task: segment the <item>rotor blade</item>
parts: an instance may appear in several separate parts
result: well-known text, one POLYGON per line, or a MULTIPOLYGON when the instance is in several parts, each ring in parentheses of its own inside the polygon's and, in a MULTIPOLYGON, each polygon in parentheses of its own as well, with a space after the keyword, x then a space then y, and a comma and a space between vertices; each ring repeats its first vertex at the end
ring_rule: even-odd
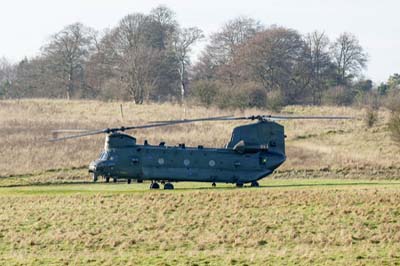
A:
POLYGON ((52 130, 51 133, 73 133, 82 132, 91 131, 87 129, 62 129, 60 130, 52 130))
POLYGON ((354 119, 354 117, 344 116, 276 116, 272 115, 270 116, 269 116, 264 117, 268 120, 274 121, 281 120, 343 120, 354 119))
POLYGON ((216 121, 223 120, 221 121, 229 120, 234 117, 231 115, 229 116, 224 116, 214 117, 202 118, 192 119, 174 120, 154 121, 150 121, 150 123, 186 123, 202 121, 216 121))
POLYGON ((166 123, 170 124, 189 123, 203 121, 226 121, 247 120, 268 120, 272 121, 283 120, 293 120, 297 119, 314 120, 319 120, 324 119, 328 120, 335 119, 354 119, 354 117, 342 116, 289 116, 261 115, 254 115, 252 116, 244 116, 240 117, 226 116, 217 117, 203 118, 184 120, 157 121, 153 121, 150 123, 166 123))
MULTIPOLYGON (((162 123, 158 123, 148 124, 140 126, 124 127, 122 127, 115 131, 125 131, 129 130, 142 129, 158 127, 174 125, 179 124, 186 123, 190 123, 200 121, 204 121, 202 120, 195 120, 197 121, 189 120, 178 120, 174 121, 166 122, 162 123)), ((112 130, 114 130, 113 128, 112 130)))
POLYGON ((108 132, 104 129, 101 130, 90 131, 80 134, 67 136, 59 138, 53 138, 49 140, 53 142, 58 141, 69 139, 78 138, 86 136, 94 135, 108 132))
MULTIPOLYGON (((354 119, 353 117, 341 116, 283 116, 261 115, 253 116, 234 117, 230 116, 226 116, 214 117, 183 120, 157 121, 153 121, 152 124, 148 124, 139 126, 135 126, 114 128, 110 128, 98 130, 75 130, 72 132, 84 132, 80 134, 73 135, 57 138, 50 139, 50 141, 59 141, 69 139, 77 138, 99 134, 104 133, 108 133, 138 129, 142 129, 159 127, 172 125, 186 123, 190 123, 202 121, 223 121, 246 120, 257 120, 264 121, 271 120, 269 121, 280 120, 289 120, 300 119, 313 120, 311 119, 319 120, 323 119, 327 120, 336 119, 354 119)), ((70 130, 55 130, 52 132, 61 132, 66 133, 70 130)))
POLYGON ((71 133, 75 133, 86 132, 90 130, 78 129, 62 129, 60 130, 53 130, 51 131, 52 135, 53 140, 54 139, 58 138, 59 133, 60 134, 71 133))
POLYGON ((185 123, 183 122, 175 122, 173 123, 162 123, 152 124, 137 126, 126 127, 112 128, 103 129, 99 130, 95 130, 82 133, 83 134, 71 135, 67 136, 58 138, 53 138, 49 140, 53 142, 58 141, 83 137, 88 136, 104 133, 110 133, 114 132, 131 130, 138 129, 142 129, 158 127, 171 125, 181 123, 185 123))

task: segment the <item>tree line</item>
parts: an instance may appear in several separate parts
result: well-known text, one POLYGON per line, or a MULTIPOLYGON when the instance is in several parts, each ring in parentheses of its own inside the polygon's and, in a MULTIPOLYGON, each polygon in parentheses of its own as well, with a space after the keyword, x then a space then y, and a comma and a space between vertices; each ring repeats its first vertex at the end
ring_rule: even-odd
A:
POLYGON ((99 32, 80 23, 69 25, 53 35, 47 43, 42 46, 38 56, 12 64, 4 58, 0 60, 0 98, 27 98, 31 97, 100 99, 105 100, 128 100, 140 104, 146 101, 191 101, 207 105, 217 105, 222 108, 227 107, 263 107, 276 108, 289 104, 350 104, 369 95, 385 95, 399 87, 400 79, 398 74, 391 76, 387 82, 374 87, 372 81, 363 78, 362 74, 367 65, 368 56, 354 34, 344 32, 331 42, 324 32, 315 31, 307 34, 301 34, 297 30, 274 25, 267 26, 254 19, 246 17, 238 17, 227 22, 216 32, 209 36, 207 44, 194 64, 189 60, 195 43, 205 39, 203 32, 198 27, 183 28, 177 21, 175 13, 167 7, 159 6, 150 11, 149 14, 135 13, 123 17, 115 27, 99 32))

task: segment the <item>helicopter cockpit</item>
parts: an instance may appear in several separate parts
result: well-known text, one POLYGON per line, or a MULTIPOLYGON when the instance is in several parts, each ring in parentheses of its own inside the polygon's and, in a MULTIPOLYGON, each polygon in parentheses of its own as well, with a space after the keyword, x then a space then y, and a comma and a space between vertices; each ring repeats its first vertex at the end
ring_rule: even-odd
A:
POLYGON ((98 159, 96 160, 101 161, 113 161, 118 159, 118 155, 115 151, 105 150, 101 152, 98 159))
POLYGON ((108 154, 108 152, 106 151, 102 151, 101 154, 100 154, 98 159, 101 160, 107 160, 108 154))

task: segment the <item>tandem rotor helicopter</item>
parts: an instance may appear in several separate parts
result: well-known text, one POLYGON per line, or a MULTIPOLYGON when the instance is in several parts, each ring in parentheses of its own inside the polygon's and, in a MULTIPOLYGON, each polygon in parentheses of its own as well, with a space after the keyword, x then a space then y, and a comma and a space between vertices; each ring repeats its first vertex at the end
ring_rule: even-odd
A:
POLYGON ((156 121, 145 125, 125 127, 109 128, 98 130, 52 130, 54 138, 50 141, 58 141, 100 134, 107 134, 104 149, 99 158, 91 162, 89 166, 89 170, 95 183, 101 175, 108 183, 112 177, 114 182, 124 178, 129 184, 133 180, 140 182, 147 180, 151 181, 150 189, 160 189, 159 182, 164 184, 164 189, 174 189, 172 182, 188 181, 195 182, 211 182, 213 187, 218 183, 232 183, 241 188, 246 183, 253 187, 259 187, 258 180, 268 176, 286 160, 284 127, 275 121, 281 120, 304 119, 352 119, 352 117, 326 116, 286 116, 258 115, 238 117, 226 116, 184 120, 156 121), (186 147, 184 143, 177 146, 167 146, 164 141, 157 145, 150 145, 146 140, 142 146, 136 142, 136 138, 124 133, 125 131, 176 125, 184 123, 191 123, 203 121, 231 121, 248 120, 257 122, 240 126, 234 128, 230 140, 225 148, 210 148, 200 145, 196 147, 186 147), (58 133, 80 132, 81 133, 57 138, 58 133))

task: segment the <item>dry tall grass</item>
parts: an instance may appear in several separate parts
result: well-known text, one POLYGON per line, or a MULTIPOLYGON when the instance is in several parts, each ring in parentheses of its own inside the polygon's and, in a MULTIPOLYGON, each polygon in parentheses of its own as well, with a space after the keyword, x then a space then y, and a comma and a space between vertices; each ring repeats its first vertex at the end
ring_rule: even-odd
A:
MULTIPOLYGON (((51 130, 63 128, 81 128, 94 129, 125 125, 138 125, 153 120, 183 119, 183 110, 182 106, 171 104, 154 104, 136 105, 131 103, 88 101, 74 101, 36 99, 32 100, 12 100, 0 101, 0 157, 0 176, 38 172, 48 169, 78 167, 86 165, 99 154, 103 146, 104 136, 96 136, 54 143, 48 142, 51 130), (121 121, 120 104, 123 105, 124 121, 121 121)), ((366 128, 362 120, 345 121, 293 121, 281 122, 286 126, 288 159, 281 170, 301 169, 348 168, 365 168, 378 169, 392 167, 398 168, 398 147, 394 147, 390 139, 385 123, 388 118, 388 112, 380 111, 378 123, 371 128, 366 128)), ((164 141, 171 145, 182 143, 189 145, 203 144, 208 147, 222 147, 229 139, 233 127, 246 122, 223 122, 217 123, 206 122, 143 130, 129 132, 141 142, 145 139, 154 144, 164 141)), ((282 113, 301 115, 348 115, 363 117, 363 110, 340 107, 310 107, 288 106, 282 113)), ((224 111, 213 108, 191 106, 186 108, 186 118, 192 118, 225 115, 248 115, 270 113, 264 110, 250 109, 242 111, 224 111)))

